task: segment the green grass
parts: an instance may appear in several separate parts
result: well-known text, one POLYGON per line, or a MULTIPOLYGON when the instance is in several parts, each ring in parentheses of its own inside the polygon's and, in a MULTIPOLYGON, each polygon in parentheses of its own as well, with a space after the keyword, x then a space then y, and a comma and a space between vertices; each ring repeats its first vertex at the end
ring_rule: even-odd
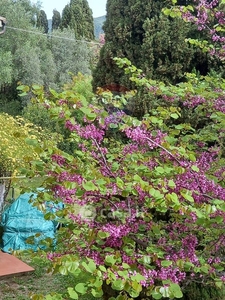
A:
MULTIPOLYGON (((50 274, 46 271, 49 267, 49 262, 40 258, 34 258, 29 261, 27 256, 27 261, 25 260, 29 265, 35 268, 35 272, 24 275, 13 277, 0 278, 0 300, 30 300, 32 295, 36 294, 41 295, 46 295, 52 293, 58 293, 62 295, 65 300, 70 299, 67 293, 67 287, 75 287, 76 284, 80 282, 85 282, 87 279, 87 274, 82 274, 78 279, 71 275, 63 276, 60 274, 50 274)), ((85 300, 97 300, 90 294, 82 296, 78 299, 85 300)))

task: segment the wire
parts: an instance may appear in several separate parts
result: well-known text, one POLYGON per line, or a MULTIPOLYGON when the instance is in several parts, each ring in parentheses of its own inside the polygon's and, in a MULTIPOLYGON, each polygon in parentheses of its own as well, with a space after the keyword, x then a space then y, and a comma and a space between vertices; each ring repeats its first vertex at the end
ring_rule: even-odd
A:
MULTIPOLYGON (((9 176, 7 177, 0 177, 0 180, 17 179, 31 179, 30 177, 22 176, 9 176)), ((41 178, 49 176, 47 175, 43 175, 45 176, 40 177, 42 176, 33 176, 32 178, 41 178)))
POLYGON ((49 34, 45 34, 37 31, 28 30, 14 27, 7 26, 7 29, 11 29, 13 30, 25 32, 38 35, 42 35, 48 37, 50 37, 67 40, 75 42, 80 42, 93 45, 95 44, 96 45, 101 45, 101 43, 97 42, 91 42, 84 40, 79 40, 72 38, 63 37, 54 35, 47 33, 49 34))
POLYGON ((10 176, 8 177, 0 177, 0 180, 15 179, 22 179, 27 177, 25 176, 10 176))

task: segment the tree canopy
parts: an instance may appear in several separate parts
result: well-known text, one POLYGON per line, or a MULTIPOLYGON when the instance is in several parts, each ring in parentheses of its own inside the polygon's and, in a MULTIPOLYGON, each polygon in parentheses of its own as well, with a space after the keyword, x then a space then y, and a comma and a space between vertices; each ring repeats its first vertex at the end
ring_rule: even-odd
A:
POLYGON ((42 31, 43 29, 43 33, 47 34, 49 29, 48 26, 48 21, 47 16, 44 10, 40 10, 37 17, 37 27, 41 29, 42 31))
POLYGON ((93 74, 93 82, 94 88, 100 87, 106 87, 112 84, 117 84, 124 85, 128 88, 132 87, 127 76, 118 69, 113 60, 114 57, 126 57, 136 66, 142 69, 146 76, 153 79, 157 79, 174 84, 184 80, 184 73, 193 71, 205 75, 214 67, 215 59, 211 59, 202 49, 197 49, 185 41, 187 39, 201 36, 196 26, 186 22, 182 19, 172 18, 162 13, 162 7, 171 7, 168 1, 143 0, 142 1, 111 0, 107 2, 107 11, 106 20, 103 27, 105 34, 105 43, 101 50, 99 62, 93 74))
MULTIPOLYGON (((97 89, 95 96, 90 91, 90 80, 86 81, 82 75, 75 76, 65 87, 53 89, 35 84, 29 86, 23 85, 18 87, 21 95, 32 99, 33 109, 47 110, 46 115, 54 120, 52 124, 61 124, 68 134, 65 138, 73 145, 71 153, 55 147, 53 135, 52 144, 35 134, 26 139, 26 143, 33 148, 32 157, 25 157, 29 163, 19 171, 29 177, 45 175, 35 206, 42 207, 49 199, 56 203, 64 203, 61 210, 46 213, 45 218, 49 220, 57 218, 63 224, 57 233, 56 241, 46 240, 47 250, 40 252, 41 257, 45 255, 52 263, 52 272, 79 277, 80 283, 69 287, 66 295, 51 294, 33 296, 43 299, 78 299, 83 295, 110 300, 181 299, 193 300, 193 294, 189 295, 189 287, 198 285, 214 292, 213 300, 222 299, 224 291, 225 203, 225 99, 224 94, 225 80, 219 72, 204 73, 193 60, 194 70, 188 73, 192 61, 187 57, 182 58, 182 54, 200 53, 204 59, 218 59, 222 65, 224 61, 224 2, 202 0, 190 2, 194 5, 178 6, 176 0, 172 0, 173 6, 159 10, 162 1, 111 1, 107 3, 112 18, 120 16, 114 23, 106 22, 106 42, 102 50, 105 55, 103 62, 116 70, 115 84, 129 84, 134 88, 122 94, 112 94, 106 87, 97 89), (136 117, 126 110, 130 100, 140 101, 143 113, 136 117), (137 67, 125 55, 137 59, 137 67), (186 37, 186 43, 182 50, 180 42, 186 37), (84 280, 79 276, 83 273, 88 274, 88 278, 84 280), (138 45, 146 56, 138 55, 138 45), (205 35, 205 40, 197 33, 197 29, 205 35), (170 35, 162 36, 162 28, 170 35), (149 46, 157 49, 150 53, 149 46), (186 36, 190 29, 193 35, 186 36), (173 40, 177 40, 177 49, 173 40), (39 159, 32 159, 37 154, 39 159)), ((44 41, 53 57, 51 62, 56 62, 54 71, 58 82, 63 82, 66 71, 76 67, 68 52, 75 51, 73 46, 64 45, 59 47, 53 36, 44 41)), ((15 49, 16 57, 22 66, 32 55, 32 50, 28 51, 30 46, 37 46, 35 38, 25 41, 21 35, 23 47, 27 49, 26 55, 15 49)), ((35 64, 39 74, 44 69, 44 65, 38 63, 40 53, 36 53, 35 64)), ((9 122, 3 126, 2 140, 6 140, 9 122)), ((27 81, 31 73, 30 63, 26 69, 22 69, 27 81)), ((33 79, 47 82, 48 78, 36 75, 33 79)), ((106 80, 111 80, 113 73, 109 66, 106 80)), ((66 28, 65 32, 74 34, 74 29, 66 28)), ((17 131, 12 134, 16 138, 21 136, 17 131)), ((9 152, 9 162, 15 162, 9 152)), ((21 120, 23 127, 30 127, 21 120)), ((16 128, 20 126, 13 118, 16 128)), ((5 142, 1 147, 5 151, 5 142)), ((197 299, 206 299, 202 295, 197 299)))
POLYGON ((59 29, 59 28, 61 21, 61 17, 60 13, 56 10, 54 8, 53 12, 52 23, 52 30, 54 30, 59 29))
POLYGON ((93 40, 94 38, 94 22, 93 18, 92 11, 90 8, 87 0, 71 0, 69 4, 67 4, 63 10, 62 15, 61 28, 69 28, 74 30, 76 38, 80 39, 85 38, 83 39, 93 40))
MULTIPOLYGON (((20 113, 22 107, 26 105, 28 98, 20 98, 16 89, 18 83, 21 83, 30 85, 34 83, 43 85, 46 87, 58 88, 71 79, 71 74, 77 75, 78 71, 84 74, 90 73, 89 64, 89 60, 90 48, 84 43, 79 43, 75 41, 75 36, 74 31, 66 28, 62 31, 54 29, 54 33, 60 38, 50 38, 45 34, 47 31, 47 18, 45 12, 37 6, 33 6, 29 1, 20 1, 4 0, 1 4, 1 14, 7 18, 7 23, 9 27, 0 40, 1 52, 1 59, 0 100, 0 110, 7 111, 16 114, 20 113), (36 21, 35 16, 39 16, 36 21)), ((58 24, 55 19, 55 27, 58 24)), ((59 16, 55 11, 55 16, 59 16)))

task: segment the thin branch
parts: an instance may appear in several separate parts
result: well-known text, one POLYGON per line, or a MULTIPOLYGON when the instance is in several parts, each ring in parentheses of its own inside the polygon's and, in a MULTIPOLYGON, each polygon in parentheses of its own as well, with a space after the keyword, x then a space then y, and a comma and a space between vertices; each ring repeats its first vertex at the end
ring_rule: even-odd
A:
POLYGON ((102 152, 102 151, 99 145, 96 140, 97 139, 92 138, 92 139, 94 142, 99 152, 100 153, 106 168, 111 176, 115 178, 117 177, 113 174, 108 165, 105 157, 103 153, 102 152))
POLYGON ((129 234, 129 237, 135 242, 139 245, 145 248, 147 248, 148 244, 148 242, 145 242, 137 238, 132 234, 129 234))
POLYGON ((211 196, 206 194, 202 194, 200 195, 208 198, 212 200, 213 200, 215 199, 211 196))
POLYGON ((169 151, 161 145, 151 139, 147 137, 144 138, 158 147, 162 149, 168 154, 180 165, 182 165, 180 161, 169 151))
POLYGON ((90 193, 87 195, 86 196, 98 197, 106 200, 113 206, 117 209, 118 209, 118 208, 115 203, 114 203, 107 197, 100 194, 95 195, 97 194, 92 194, 90 193))
MULTIPOLYGON (((161 145, 151 139, 147 137, 144 139, 146 139, 150 142, 154 144, 165 151, 168 154, 180 165, 182 166, 181 162, 169 151, 161 145)), ((212 200, 214 200, 214 198, 212 196, 205 194, 204 193, 199 182, 197 177, 196 177, 195 173, 191 171, 191 172, 194 176, 195 181, 196 181, 201 192, 201 195, 208 198, 212 200)))

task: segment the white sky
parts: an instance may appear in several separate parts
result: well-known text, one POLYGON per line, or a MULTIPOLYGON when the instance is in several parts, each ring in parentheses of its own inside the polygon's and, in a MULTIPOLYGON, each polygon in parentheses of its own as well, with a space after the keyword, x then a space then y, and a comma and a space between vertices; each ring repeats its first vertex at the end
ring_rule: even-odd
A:
MULTIPOLYGON (((53 9, 56 9, 61 13, 63 9, 70 1, 68 0, 40 0, 40 1, 42 4, 42 8, 45 12, 47 14, 47 18, 50 19, 52 18, 53 13, 53 9)), ((105 7, 106 9, 106 4, 107 0, 88 0, 89 5, 93 12, 93 17, 98 17, 102 16, 106 14, 105 7)), ((31 1, 35 3, 37 1, 31 1)))

